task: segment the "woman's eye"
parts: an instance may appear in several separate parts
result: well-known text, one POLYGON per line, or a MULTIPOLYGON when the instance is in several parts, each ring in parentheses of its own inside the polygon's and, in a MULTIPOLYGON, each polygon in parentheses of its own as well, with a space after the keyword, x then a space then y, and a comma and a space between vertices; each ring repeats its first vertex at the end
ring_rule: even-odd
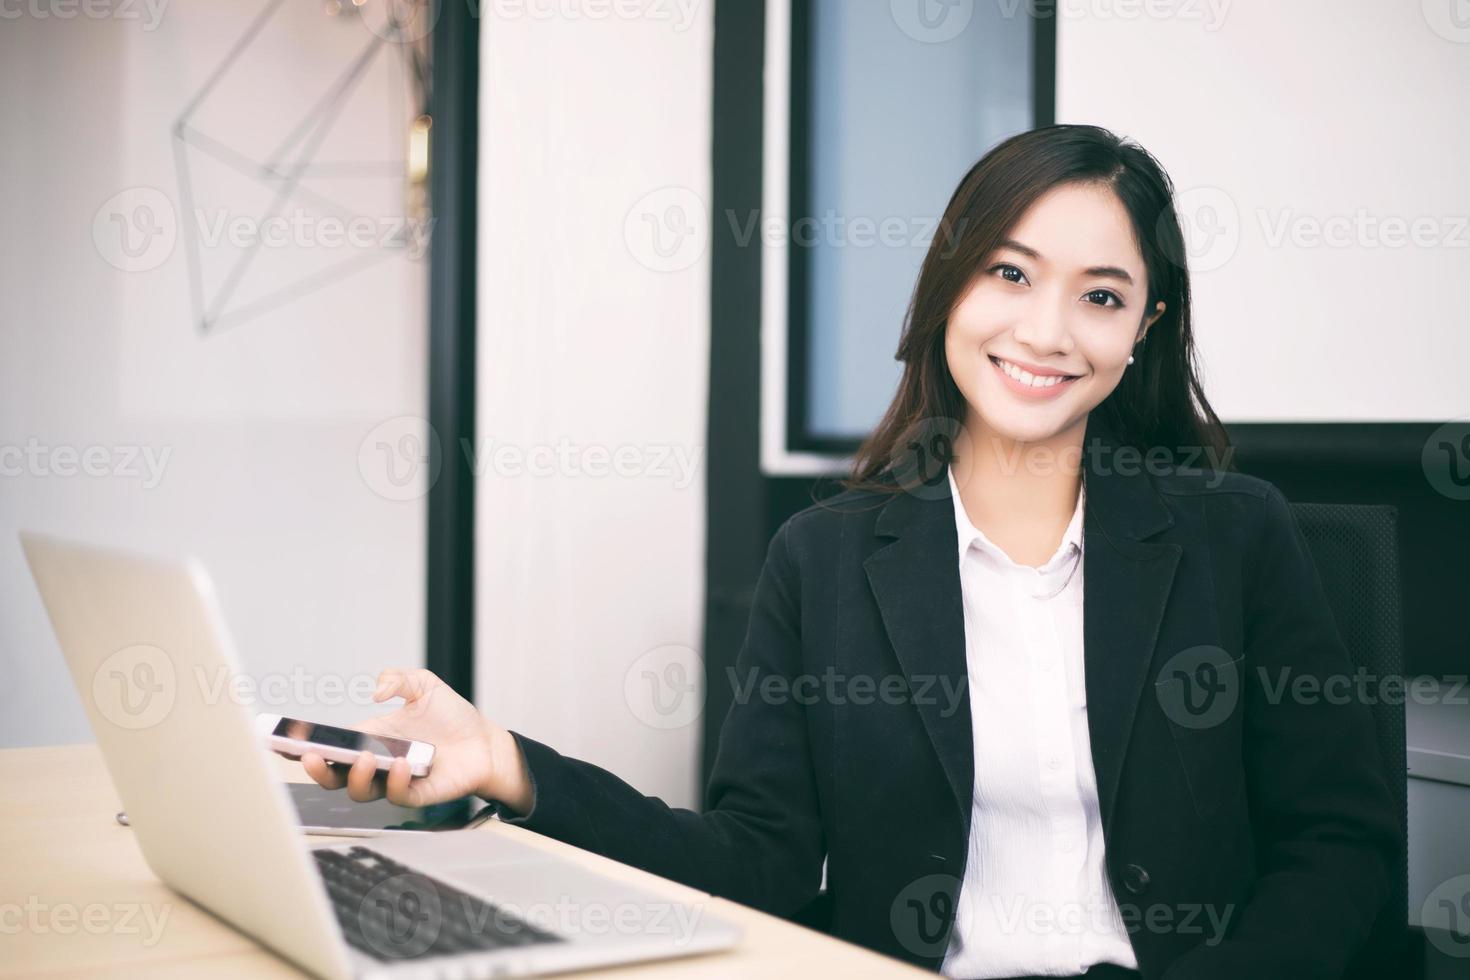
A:
POLYGON ((1093 305, 1107 307, 1110 299, 1118 308, 1123 305, 1121 298, 1111 291, 1102 289, 1097 289, 1091 291, 1085 295, 1086 300, 1093 305))
POLYGON ((1026 281, 1024 272, 1017 267, 1008 263, 999 263, 991 268, 991 272, 1000 272, 1001 276, 1009 282, 1021 283, 1026 281), (1007 273, 1014 273, 1017 278, 1010 277, 1007 273))

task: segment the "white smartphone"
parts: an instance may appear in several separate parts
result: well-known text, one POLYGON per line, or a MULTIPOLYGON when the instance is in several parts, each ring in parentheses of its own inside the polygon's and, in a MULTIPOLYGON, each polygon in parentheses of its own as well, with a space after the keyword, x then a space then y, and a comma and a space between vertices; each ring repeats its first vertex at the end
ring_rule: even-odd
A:
POLYGON ((306 752, 315 752, 330 761, 351 765, 363 750, 370 752, 375 756, 378 770, 386 772, 395 758, 407 758, 412 776, 423 776, 429 774, 435 749, 431 743, 363 732, 271 714, 261 714, 256 719, 257 730, 270 749, 295 759, 306 752))

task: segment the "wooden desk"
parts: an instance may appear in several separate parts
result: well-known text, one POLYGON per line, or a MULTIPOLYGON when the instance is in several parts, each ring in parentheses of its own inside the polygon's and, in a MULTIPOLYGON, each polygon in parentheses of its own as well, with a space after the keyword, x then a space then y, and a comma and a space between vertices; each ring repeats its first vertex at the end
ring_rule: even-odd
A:
MULTIPOLYGON (((302 977, 304 973, 161 884, 148 868, 129 830, 114 820, 120 805, 100 756, 93 745, 0 750, 0 977, 69 977, 146 976, 166 978, 229 977, 302 977)), ((746 931, 742 944, 733 951, 570 975, 665 980, 738 980, 755 976, 934 977, 924 971, 729 901, 723 900, 512 826, 492 822, 469 832, 507 834, 570 858, 600 872, 677 899, 707 902, 710 912, 737 923, 746 931)), ((284 780, 307 781, 298 764, 278 758, 284 780)))

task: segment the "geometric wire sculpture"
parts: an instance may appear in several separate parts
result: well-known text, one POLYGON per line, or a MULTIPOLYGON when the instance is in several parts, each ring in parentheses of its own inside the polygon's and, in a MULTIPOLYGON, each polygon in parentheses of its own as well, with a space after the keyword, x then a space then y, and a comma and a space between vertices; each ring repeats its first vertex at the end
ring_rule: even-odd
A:
MULTIPOLYGON (((202 247, 195 224, 194 187, 188 156, 189 147, 260 183, 270 191, 270 202, 260 224, 264 226, 294 198, 307 201, 325 213, 346 220, 351 217, 347 209, 325 195, 300 183, 347 101, 377 59, 396 50, 414 92, 418 117, 424 118, 430 98, 427 58, 408 26, 412 15, 393 5, 383 23, 369 32, 369 42, 263 160, 258 160, 192 125, 192 119, 224 77, 233 69, 287 0, 269 0, 177 117, 172 132, 194 316, 201 333, 256 317, 358 272, 382 259, 404 252, 412 243, 407 212, 398 230, 374 247, 329 268, 303 277, 233 310, 227 305, 261 249, 259 234, 237 257, 214 296, 205 297, 202 247)), ((388 176, 403 174, 400 163, 340 165, 333 170, 315 170, 313 176, 364 176, 374 169, 392 168, 388 176)), ((356 0, 328 12, 357 13, 364 0, 356 0)))

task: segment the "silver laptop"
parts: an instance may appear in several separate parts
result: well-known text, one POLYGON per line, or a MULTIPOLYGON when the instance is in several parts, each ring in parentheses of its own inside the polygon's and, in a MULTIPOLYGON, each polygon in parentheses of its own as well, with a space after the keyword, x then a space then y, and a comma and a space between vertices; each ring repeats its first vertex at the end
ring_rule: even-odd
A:
POLYGON ((582 869, 576 864, 494 833, 466 830, 309 847, 296 826, 287 791, 252 727, 251 714, 216 681, 235 672, 235 661, 209 578, 198 564, 145 558, 23 532, 22 544, 111 776, 149 866, 169 886, 309 971, 323 977, 489 977, 533 975, 727 949, 740 939, 739 928, 708 913, 703 903, 678 903, 582 869))

